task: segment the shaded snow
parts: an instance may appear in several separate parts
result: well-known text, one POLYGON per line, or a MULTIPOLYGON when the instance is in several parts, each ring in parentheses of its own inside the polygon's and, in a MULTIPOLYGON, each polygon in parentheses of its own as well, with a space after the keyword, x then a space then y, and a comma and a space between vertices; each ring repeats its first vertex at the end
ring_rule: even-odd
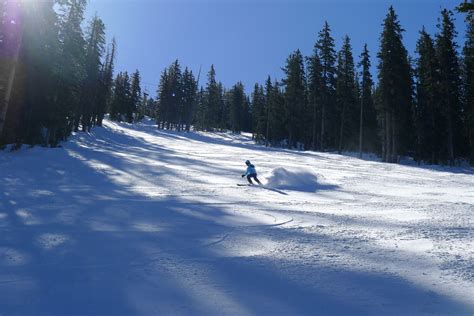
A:
POLYGON ((248 135, 208 133, 183 133, 160 131, 149 121, 136 125, 121 124, 105 121, 104 128, 95 128, 91 135, 77 134, 60 149, 34 148, 0 154, 0 315, 120 315, 209 314, 436 315, 474 315, 474 172, 468 168, 419 167, 387 164, 328 153, 296 152, 256 146, 248 135), (239 187, 247 158, 254 163, 265 186, 239 187))

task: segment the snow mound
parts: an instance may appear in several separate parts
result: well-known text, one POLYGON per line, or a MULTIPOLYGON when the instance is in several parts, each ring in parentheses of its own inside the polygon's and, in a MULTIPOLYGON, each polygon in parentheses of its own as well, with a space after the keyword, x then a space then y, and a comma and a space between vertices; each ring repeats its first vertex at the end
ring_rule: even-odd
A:
POLYGON ((271 172, 270 176, 267 177, 267 181, 266 185, 275 188, 279 189, 299 191, 308 192, 314 192, 324 186, 318 182, 318 178, 316 174, 309 170, 303 169, 298 169, 288 170, 284 168, 280 167, 275 169, 271 172))

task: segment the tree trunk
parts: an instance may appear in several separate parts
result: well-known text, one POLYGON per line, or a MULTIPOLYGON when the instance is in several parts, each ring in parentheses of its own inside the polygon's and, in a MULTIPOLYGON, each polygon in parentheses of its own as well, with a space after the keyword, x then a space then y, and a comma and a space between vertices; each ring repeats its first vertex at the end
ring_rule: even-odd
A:
POLYGON ((360 124, 359 129, 360 127, 359 136, 359 158, 362 158, 362 154, 363 138, 363 110, 364 106, 363 97, 362 95, 361 101, 360 118, 360 124))
POLYGON ((316 117, 317 119, 316 110, 316 103, 314 103, 313 106, 313 111, 312 128, 312 136, 311 145, 311 149, 314 150, 316 149, 316 117))
POLYGON ((13 63, 12 68, 9 74, 6 91, 5 96, 3 100, 3 104, 2 108, 0 112, 0 139, 1 139, 6 120, 6 116, 8 111, 9 104, 13 87, 14 80, 16 72, 17 64, 17 60, 13 60, 13 63))
POLYGON ((325 150, 324 146, 325 128, 324 122, 325 120, 325 106, 323 102, 322 107, 321 124, 321 129, 320 142, 321 150, 323 151, 325 150))
POLYGON ((392 157, 390 162, 394 163, 398 162, 398 141, 397 137, 398 131, 397 125, 395 120, 395 116, 392 112, 391 117, 391 135, 392 139, 391 142, 392 146, 391 153, 392 157))
POLYGON ((454 166, 454 154, 453 135, 453 131, 452 122, 451 111, 449 111, 448 116, 448 133, 447 138, 448 136, 447 143, 447 147, 448 152, 449 164, 450 166, 454 166))
POLYGON ((345 119, 345 116, 346 106, 344 101, 343 109, 341 117, 340 131, 339 136, 339 144, 338 149, 339 155, 342 151, 343 143, 345 119))

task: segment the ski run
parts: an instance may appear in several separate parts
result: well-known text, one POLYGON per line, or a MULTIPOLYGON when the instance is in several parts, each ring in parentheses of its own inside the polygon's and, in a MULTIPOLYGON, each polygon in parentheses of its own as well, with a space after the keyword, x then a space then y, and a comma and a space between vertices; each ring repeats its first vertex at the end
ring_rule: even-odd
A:
POLYGON ((106 120, 103 128, 94 128, 90 134, 76 134, 60 148, 48 149, 38 147, 0 152, 0 315, 235 315, 474 315, 474 169, 390 164, 329 153, 292 151, 255 145, 250 136, 225 133, 182 133, 157 130, 152 120, 133 125, 116 123, 106 120), (242 176, 247 158, 255 165, 263 186, 236 186, 247 182, 242 176))

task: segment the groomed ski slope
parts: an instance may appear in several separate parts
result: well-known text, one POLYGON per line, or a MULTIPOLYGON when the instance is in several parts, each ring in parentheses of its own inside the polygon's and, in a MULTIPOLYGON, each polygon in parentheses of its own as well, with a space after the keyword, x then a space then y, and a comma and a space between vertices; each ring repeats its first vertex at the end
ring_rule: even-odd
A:
POLYGON ((90 135, 79 133, 57 149, 34 148, 0 154, 0 315, 164 315, 256 314, 361 315, 474 315, 474 173, 472 169, 406 166, 369 161, 333 154, 268 149, 253 144, 249 137, 229 134, 195 133, 188 134, 156 130, 151 121, 130 125, 105 121, 104 128, 95 128, 90 135), (246 158, 253 161, 266 187, 240 187, 246 158))

